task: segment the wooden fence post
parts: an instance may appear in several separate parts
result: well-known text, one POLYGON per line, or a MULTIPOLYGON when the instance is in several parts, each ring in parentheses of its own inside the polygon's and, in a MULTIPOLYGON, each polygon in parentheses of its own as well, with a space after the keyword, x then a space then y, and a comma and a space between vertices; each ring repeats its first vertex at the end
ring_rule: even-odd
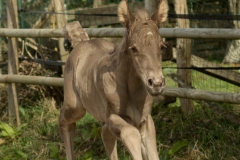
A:
MULTIPOLYGON (((191 52, 190 54, 191 48, 191 40, 189 39, 179 39, 181 38, 177 39, 177 47, 176 45, 177 51, 177 67, 181 68, 182 67, 191 67, 191 52)), ((188 14, 187 0, 175 0, 175 8, 176 14, 188 14)), ((184 114, 188 114, 194 111, 194 108, 193 101, 189 99, 185 99, 181 98, 180 101, 182 110, 184 114)), ((188 86, 191 86, 191 70, 185 69, 178 69, 177 73, 185 82, 188 86)), ((177 23, 179 28, 189 28, 189 20, 185 19, 177 19, 177 23)))
MULTIPOLYGON (((20 125, 20 120, 18 108, 17 86, 17 84, 13 83, 12 83, 10 84, 8 84, 8 100, 9 114, 10 122, 18 126, 20 125)), ((12 75, 13 74, 18 74, 18 65, 17 38, 12 37, 8 37, 8 74, 12 75)), ((17 1, 15 0, 7 0, 7 20, 8 28, 18 28, 18 24, 17 7, 17 1)))
MULTIPOLYGON (((3 45, 2 39, 0 37, 0 61, 3 61, 2 57, 3 45)), ((2 17, 3 13, 2 15, 3 7, 3 2, 4 1, 0 0, 0 17, 2 17)), ((0 67, 0 76, 2 74, 2 70, 0 67)), ((0 23, 0 29, 2 25, 2 24, 1 20, 0 23)))
MULTIPOLYGON (((69 53, 66 50, 65 52, 64 45, 64 38, 59 38, 59 53, 60 51, 61 60, 62 62, 66 62, 69 53)), ((67 22, 65 15, 66 14, 56 14, 57 28, 61 29, 66 26, 67 22)), ((54 8, 55 12, 65 13, 63 12, 65 11, 64 4, 64 0, 54 0, 54 8)), ((62 72, 64 73, 64 65, 62 68, 62 72)))

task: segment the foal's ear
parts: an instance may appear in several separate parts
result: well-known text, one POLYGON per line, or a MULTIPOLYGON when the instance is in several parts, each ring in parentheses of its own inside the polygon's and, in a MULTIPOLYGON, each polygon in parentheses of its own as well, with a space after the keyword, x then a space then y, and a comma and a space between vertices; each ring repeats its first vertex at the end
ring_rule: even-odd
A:
POLYGON ((118 13, 119 21, 122 23, 127 27, 128 27, 130 23, 134 21, 135 18, 134 17, 130 11, 129 11, 127 3, 127 0, 122 0, 119 5, 118 9, 118 13))
POLYGON ((157 10, 151 15, 151 19, 157 24, 158 28, 160 27, 162 22, 163 22, 167 19, 168 11, 168 2, 165 0, 161 0, 160 4, 159 5, 157 10))

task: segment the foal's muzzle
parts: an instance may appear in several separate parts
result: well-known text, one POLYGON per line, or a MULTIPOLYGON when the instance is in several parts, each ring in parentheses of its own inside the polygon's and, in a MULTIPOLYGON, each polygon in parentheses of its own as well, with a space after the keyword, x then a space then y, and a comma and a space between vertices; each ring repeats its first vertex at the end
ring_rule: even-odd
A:
POLYGON ((163 89, 166 85, 165 79, 164 77, 158 78, 150 77, 149 79, 148 77, 147 85, 147 89, 149 93, 153 96, 156 96, 161 94, 163 89))

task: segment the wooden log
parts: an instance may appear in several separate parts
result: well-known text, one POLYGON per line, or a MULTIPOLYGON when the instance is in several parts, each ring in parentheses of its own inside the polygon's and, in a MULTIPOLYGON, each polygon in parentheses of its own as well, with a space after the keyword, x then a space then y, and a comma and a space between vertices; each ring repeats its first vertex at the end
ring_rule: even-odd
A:
MULTIPOLYGON (((217 92, 202 90, 195 89, 183 88, 165 87, 161 95, 166 96, 178 97, 183 98, 193 99, 200 100, 213 101, 218 102, 233 103, 240 104, 240 94, 235 93, 217 92)), ((44 77, 40 76, 36 76, 16 75, 0 75, 0 83, 20 83, 25 84, 42 85, 46 85, 53 86, 62 87, 64 79, 62 78, 44 77)))
MULTIPOLYGON (((13 83, 9 83, 11 84, 8 84, 8 102, 9 114, 10 122, 17 126, 21 125, 20 124, 20 120, 18 108, 17 86, 17 84, 13 83)), ((8 39, 8 59, 9 63, 8 64, 8 74, 18 74, 18 54, 17 47, 18 49, 17 43, 17 39, 13 37, 12 37, 8 39)), ((17 7, 17 2, 14 0, 8 0, 7 3, 7 20, 8 28, 18 28, 18 24, 17 7)))
POLYGON ((18 75, 1 75, 0 78, 0 83, 19 83, 24 84, 41 85, 54 86, 59 87, 63 87, 63 78, 46 77, 40 76, 34 76, 18 75))
MULTIPOLYGON (((161 28, 159 31, 162 37, 167 38, 185 38, 210 39, 240 39, 240 30, 238 29, 223 29, 191 28, 161 28)), ((62 29, 13 29, 1 28, 0 33, 0 37, 21 37, 36 38, 63 37, 64 35, 62 29)), ((121 37, 125 34, 125 29, 123 28, 85 28, 86 31, 90 37, 121 37)))
MULTIPOLYGON (((186 39, 180 38, 178 39, 177 40, 177 47, 176 45, 177 51, 177 67, 181 68, 182 67, 187 67, 185 68, 191 67, 191 39, 186 39)), ((193 112, 194 110, 194 105, 192 100, 188 99, 180 99, 181 107, 182 110, 184 114, 188 114, 193 112)), ((175 10, 177 14, 188 14, 188 10, 187 1, 185 0, 181 0, 181 2, 176 0, 175 3, 175 10)), ((191 85, 191 69, 181 70, 183 69, 179 69, 177 70, 178 76, 179 76, 184 80, 187 85, 191 85)), ((177 19, 177 21, 178 27, 183 28, 190 28, 188 19, 177 19)), ((179 87, 182 85, 178 84, 179 87)))
POLYGON ((0 33, 0 37, 17 37, 34 38, 49 38, 54 37, 58 38, 59 37, 63 37, 63 33, 62 29, 7 29, 1 28, 0 33))
POLYGON ((167 96, 171 96, 175 97, 191 99, 200 100, 211 101, 218 102, 231 103, 240 104, 240 94, 232 93, 220 92, 216 92, 204 90, 193 89, 185 88, 181 88, 167 87, 163 89, 162 95, 167 96))

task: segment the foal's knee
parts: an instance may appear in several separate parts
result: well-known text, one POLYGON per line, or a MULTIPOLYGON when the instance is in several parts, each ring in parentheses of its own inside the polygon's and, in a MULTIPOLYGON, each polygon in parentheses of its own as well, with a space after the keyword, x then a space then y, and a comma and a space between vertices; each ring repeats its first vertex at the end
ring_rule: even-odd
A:
POLYGON ((127 126, 125 127, 121 130, 120 138, 124 140, 125 139, 135 139, 140 140, 141 138, 141 136, 138 130, 136 130, 138 129, 132 126, 127 126))
POLYGON ((127 139, 131 138, 135 139, 139 139, 141 138, 139 130, 135 127, 128 123, 123 119, 119 116, 114 114, 111 114, 108 120, 108 124, 110 128, 109 130, 116 136, 121 139, 127 139))
POLYGON ((85 116, 86 110, 83 108, 77 107, 65 106, 63 107, 62 107, 60 111, 60 115, 59 120, 62 121, 60 120, 64 121, 62 120, 66 121, 66 123, 70 124, 76 122, 82 118, 83 118, 84 114, 85 116))

